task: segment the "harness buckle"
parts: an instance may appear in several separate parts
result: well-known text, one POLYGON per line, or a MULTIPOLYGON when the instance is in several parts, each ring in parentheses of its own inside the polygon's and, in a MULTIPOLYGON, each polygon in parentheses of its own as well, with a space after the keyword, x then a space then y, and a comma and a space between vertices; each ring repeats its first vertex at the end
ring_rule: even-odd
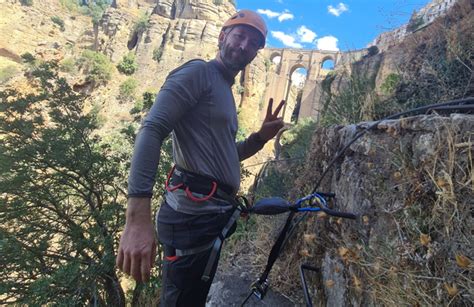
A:
POLYGON ((256 279, 258 280, 254 282, 251 287, 252 293, 260 300, 262 300, 265 296, 267 292, 269 284, 268 282, 268 278, 263 281, 259 280, 261 279, 256 279))

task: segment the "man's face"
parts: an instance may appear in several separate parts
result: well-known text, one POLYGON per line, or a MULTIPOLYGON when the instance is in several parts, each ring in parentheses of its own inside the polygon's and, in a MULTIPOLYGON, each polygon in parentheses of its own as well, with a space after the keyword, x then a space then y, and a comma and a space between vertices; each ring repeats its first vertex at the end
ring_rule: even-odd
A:
POLYGON ((220 57, 225 66, 232 71, 239 71, 241 70, 254 59, 258 51, 261 47, 261 34, 255 29, 249 26, 241 25, 237 25, 221 33, 219 37, 219 41, 220 57))

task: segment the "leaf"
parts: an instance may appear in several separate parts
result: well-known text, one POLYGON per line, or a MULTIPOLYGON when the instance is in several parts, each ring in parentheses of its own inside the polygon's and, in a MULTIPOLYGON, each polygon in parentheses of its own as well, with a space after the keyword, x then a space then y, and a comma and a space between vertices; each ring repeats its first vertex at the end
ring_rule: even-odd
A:
POLYGON ((311 255, 307 249, 301 249, 299 252, 299 254, 303 257, 310 257, 311 255))
POLYGON ((326 287, 331 288, 334 286, 335 282, 332 280, 327 280, 325 284, 326 284, 326 287))
POLYGON ((361 285, 362 285, 361 281, 357 276, 353 275, 352 278, 354 286, 356 289, 360 290, 362 289, 361 285))
POLYGON ((305 243, 309 244, 314 243, 314 242, 316 239, 316 234, 305 234, 304 233, 303 238, 305 242, 305 243))
POLYGON ((457 295, 459 291, 457 287, 454 283, 451 285, 447 283, 444 284, 444 285, 448 293, 451 297, 453 297, 457 295))
POLYGON ((366 215, 365 214, 362 218, 364 225, 369 225, 369 217, 366 215))
POLYGON ((420 242, 423 246, 427 246, 431 241, 431 237, 429 235, 425 234, 421 234, 420 237, 420 242))
POLYGON ((468 268, 471 262, 469 258, 463 255, 456 255, 456 262, 459 267, 464 268, 468 268))

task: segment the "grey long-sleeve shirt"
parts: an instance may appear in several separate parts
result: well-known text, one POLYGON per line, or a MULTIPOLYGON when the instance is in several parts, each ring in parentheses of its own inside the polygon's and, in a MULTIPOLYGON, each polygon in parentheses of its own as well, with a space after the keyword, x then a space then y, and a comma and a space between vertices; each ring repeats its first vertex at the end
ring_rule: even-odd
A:
MULTIPOLYGON (((128 197, 151 197, 163 139, 172 132, 174 162, 187 170, 212 177, 221 182, 233 187, 236 194, 240 185, 240 161, 250 157, 262 148, 264 144, 255 133, 242 142, 236 143, 235 139, 238 127, 236 109, 231 89, 234 80, 215 60, 208 62, 193 60, 177 68, 170 73, 157 96, 156 100, 137 135, 128 184, 128 197)), ((230 205, 220 203, 212 199, 206 202, 197 204, 186 197, 181 189, 166 195, 167 203, 176 210, 190 214, 203 214, 213 212, 222 212, 230 209, 230 205)))

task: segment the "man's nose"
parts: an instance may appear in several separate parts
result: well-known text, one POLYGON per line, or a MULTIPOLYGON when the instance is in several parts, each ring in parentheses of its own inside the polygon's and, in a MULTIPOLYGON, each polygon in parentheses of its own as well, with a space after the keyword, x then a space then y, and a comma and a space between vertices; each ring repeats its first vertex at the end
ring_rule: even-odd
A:
POLYGON ((245 38, 240 41, 240 46, 239 46, 242 51, 246 52, 248 51, 250 47, 250 43, 249 39, 245 38))

